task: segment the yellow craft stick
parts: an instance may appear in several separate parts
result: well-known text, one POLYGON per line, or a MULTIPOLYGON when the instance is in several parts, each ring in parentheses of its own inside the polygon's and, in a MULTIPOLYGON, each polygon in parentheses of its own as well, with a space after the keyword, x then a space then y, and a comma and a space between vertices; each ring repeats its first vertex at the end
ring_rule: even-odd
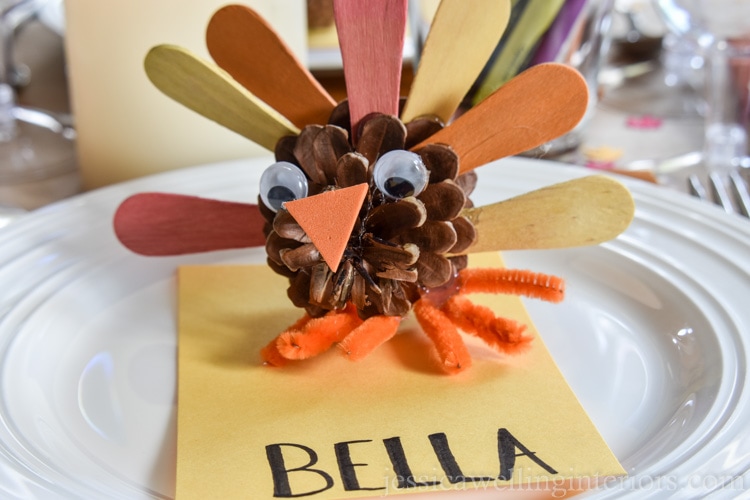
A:
POLYGON ((614 238, 627 228, 634 216, 634 202, 628 189, 616 180, 603 176, 588 176, 553 185, 490 205, 466 209, 461 213, 472 221, 478 234, 478 240, 465 253, 506 250, 564 248, 597 244, 614 238))
POLYGON ((437 115, 444 123, 448 122, 489 59, 503 34, 510 16, 510 0, 475 0, 468 8, 464 0, 442 0, 433 20, 401 118, 405 123, 424 115, 437 115))
POLYGON ((172 45, 160 45, 151 49, 145 59, 146 73, 153 84, 169 97, 202 115, 249 139, 272 152, 278 140, 283 136, 299 134, 299 129, 286 119, 236 82, 225 72, 213 64, 203 60, 186 49, 172 45))

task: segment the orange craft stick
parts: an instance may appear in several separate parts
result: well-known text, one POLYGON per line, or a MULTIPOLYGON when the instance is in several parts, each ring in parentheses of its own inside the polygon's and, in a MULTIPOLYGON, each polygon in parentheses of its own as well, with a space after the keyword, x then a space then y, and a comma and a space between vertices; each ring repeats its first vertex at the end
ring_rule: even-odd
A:
POLYGON ((463 173, 495 160, 520 153, 541 145, 570 131, 584 115, 588 102, 588 91, 584 78, 573 68, 557 63, 547 63, 532 67, 515 77, 484 100, 461 116, 448 126, 411 149, 418 150, 428 144, 435 143, 450 144, 460 159, 460 172, 463 173))
POLYGON ((228 5, 217 11, 212 17, 207 27, 206 41, 209 52, 215 62, 239 83, 296 125, 301 128, 309 124, 326 124, 336 103, 267 22, 252 9, 243 5, 228 5))

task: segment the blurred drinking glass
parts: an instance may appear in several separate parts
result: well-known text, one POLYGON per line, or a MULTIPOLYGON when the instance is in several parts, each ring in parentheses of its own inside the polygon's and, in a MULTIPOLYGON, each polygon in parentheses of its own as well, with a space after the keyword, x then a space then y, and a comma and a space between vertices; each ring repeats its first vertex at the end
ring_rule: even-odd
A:
POLYGON ((750 79, 750 0, 655 0, 670 27, 683 33, 697 41, 705 61, 704 81, 706 106, 705 115, 705 131, 703 151, 703 164, 707 170, 725 173, 735 168, 748 166, 748 83, 750 79))
POLYGON ((31 19, 44 4, 43 0, 7 0, 0 4, 0 206, 27 209, 32 209, 79 192, 73 127, 60 117, 46 111, 19 105, 16 98, 16 87, 26 83, 27 72, 17 70, 22 67, 13 60, 11 47, 19 24, 31 19))
POLYGON ((708 171, 726 174, 731 170, 750 167, 750 159, 748 155, 748 120, 750 113, 748 106, 748 84, 750 80, 750 40, 736 39, 717 40, 710 48, 707 56, 706 91, 707 102, 704 152, 704 164, 708 171))

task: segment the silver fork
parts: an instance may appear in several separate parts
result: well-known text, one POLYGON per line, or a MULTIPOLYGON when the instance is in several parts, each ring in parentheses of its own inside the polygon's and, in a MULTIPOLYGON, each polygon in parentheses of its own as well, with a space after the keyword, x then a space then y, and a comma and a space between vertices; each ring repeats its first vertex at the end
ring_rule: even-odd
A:
POLYGON ((728 213, 737 213, 750 218, 750 191, 748 188, 748 182, 736 171, 732 171, 727 177, 723 177, 717 173, 713 172, 708 177, 707 188, 697 175, 693 174, 688 177, 688 190, 690 194, 702 200, 709 201, 720 206, 728 213))

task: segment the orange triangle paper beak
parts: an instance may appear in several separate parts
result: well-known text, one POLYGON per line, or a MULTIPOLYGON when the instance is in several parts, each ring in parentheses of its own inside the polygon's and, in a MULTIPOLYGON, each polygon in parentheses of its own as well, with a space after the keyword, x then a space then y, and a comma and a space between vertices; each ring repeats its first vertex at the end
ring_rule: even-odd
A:
POLYGON ((309 197, 287 202, 284 206, 308 236, 332 271, 336 271, 348 242, 368 190, 367 184, 363 183, 351 187, 328 191, 309 197))

